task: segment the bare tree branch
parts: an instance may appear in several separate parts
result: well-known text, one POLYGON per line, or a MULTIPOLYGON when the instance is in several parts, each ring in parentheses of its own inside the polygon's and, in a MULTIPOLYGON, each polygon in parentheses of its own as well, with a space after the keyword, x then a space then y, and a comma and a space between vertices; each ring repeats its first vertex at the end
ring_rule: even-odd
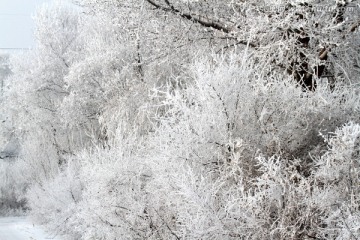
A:
POLYGON ((170 12, 183 18, 200 24, 201 25, 205 27, 209 27, 221 31, 225 33, 229 33, 231 32, 231 28, 227 24, 220 21, 220 20, 207 17, 198 14, 186 13, 185 13, 177 9, 167 0, 165 0, 165 1, 168 6, 169 7, 165 7, 159 4, 152 0, 145 0, 149 3, 156 8, 166 12, 170 12))

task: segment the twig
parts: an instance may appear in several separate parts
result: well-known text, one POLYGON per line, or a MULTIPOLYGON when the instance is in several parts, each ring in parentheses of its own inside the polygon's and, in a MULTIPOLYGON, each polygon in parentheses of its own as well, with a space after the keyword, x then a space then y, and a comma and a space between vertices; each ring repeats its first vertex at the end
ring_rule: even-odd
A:
POLYGON ((182 239, 170 228, 170 227, 167 223, 161 216, 155 208, 154 210, 165 225, 173 236, 178 240, 182 239))

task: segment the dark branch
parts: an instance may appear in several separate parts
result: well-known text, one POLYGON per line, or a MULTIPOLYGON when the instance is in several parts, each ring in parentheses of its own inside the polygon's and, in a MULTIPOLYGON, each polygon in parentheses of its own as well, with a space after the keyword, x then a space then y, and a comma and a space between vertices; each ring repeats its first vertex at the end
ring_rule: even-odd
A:
POLYGON ((149 3, 156 8, 166 12, 170 12, 179 16, 185 19, 198 23, 203 26, 213 28, 217 30, 221 31, 225 33, 231 33, 231 28, 227 27, 225 23, 220 22, 219 20, 211 19, 211 18, 195 14, 188 13, 184 13, 177 9, 167 0, 165 0, 166 3, 168 7, 165 7, 159 4, 152 0, 145 0, 149 3))

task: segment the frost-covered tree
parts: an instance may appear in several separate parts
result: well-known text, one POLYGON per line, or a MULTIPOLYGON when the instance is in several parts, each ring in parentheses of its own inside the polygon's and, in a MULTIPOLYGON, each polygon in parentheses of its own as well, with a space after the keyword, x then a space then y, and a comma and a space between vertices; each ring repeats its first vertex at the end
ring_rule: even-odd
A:
MULTIPOLYGON (((5 88, 6 78, 10 76, 11 72, 11 71, 9 67, 9 55, 7 54, 0 54, 0 105, 4 104, 4 97, 6 89, 5 88)), ((2 159, 6 158, 7 155, 12 155, 11 153, 7 154, 8 153, 4 153, 6 142, 7 141, 11 138, 11 125, 9 121, 7 121, 7 116, 3 113, 4 114, 0 114, 0 119, 1 129, 2 129, 0 133, 0 158, 2 159)))
POLYGON ((275 1, 267 2, 251 1, 109 0, 78 0, 83 12, 71 13, 61 8, 42 9, 39 14, 38 48, 14 64, 9 99, 15 99, 10 109, 23 115, 14 125, 21 138, 22 157, 10 169, 6 179, 18 179, 18 185, 4 184, 25 193, 31 216, 55 232, 74 239, 346 239, 359 237, 358 205, 359 116, 360 106, 357 61, 359 39, 356 1, 275 1), (23 173, 30 169, 33 175, 23 173))
POLYGON ((176 54, 189 50, 191 46, 210 49, 217 52, 226 51, 230 49, 243 49, 249 45, 253 54, 257 56, 259 63, 259 71, 263 71, 264 75, 274 71, 289 74, 302 85, 304 89, 315 90, 318 78, 327 78, 333 89, 335 81, 350 81, 349 75, 357 76, 358 61, 357 57, 358 49, 358 12, 357 1, 291 1, 287 0, 267 2, 257 1, 193 1, 167 0, 111 1, 90 1, 82 0, 83 5, 88 6, 95 12, 112 12, 114 21, 120 25, 132 25, 129 29, 135 36, 143 62, 146 66, 152 56, 176 58, 176 54), (127 16, 140 16, 136 19, 127 16))
POLYGON ((95 137, 101 142, 113 135, 121 118, 128 129, 130 127, 129 122, 135 121, 137 109, 144 102, 149 84, 144 82, 138 68, 136 58, 136 49, 126 40, 127 34, 122 32, 123 30, 119 26, 113 25, 109 19, 104 17, 90 17, 88 16, 84 22, 82 37, 93 36, 84 46, 84 57, 69 68, 69 72, 65 78, 66 88, 69 92, 69 95, 65 97, 61 105, 60 111, 66 122, 70 127, 83 128, 89 125, 93 128, 95 137), (116 112, 119 114, 115 123, 110 120, 115 116, 105 117, 116 112))
MULTIPOLYGON (((12 167, 17 170, 12 172, 18 176, 9 177, 22 183, 22 188, 32 183, 39 184, 57 174, 67 155, 71 154, 81 143, 74 132, 67 131, 64 127, 58 109, 62 100, 68 93, 65 88, 64 77, 67 73, 69 67, 77 58, 74 53, 80 54, 81 43, 77 40, 78 32, 77 28, 79 17, 77 13, 60 5, 54 5, 41 8, 35 18, 37 26, 35 33, 37 45, 35 49, 12 57, 10 66, 13 74, 5 81, 6 90, 3 94, 3 101, 0 107, 2 112, 6 117, 6 122, 11 130, 12 138, 17 139, 20 145, 16 150, 20 152, 17 160, 12 167)), ((23 197, 18 190, 19 198, 23 197)))

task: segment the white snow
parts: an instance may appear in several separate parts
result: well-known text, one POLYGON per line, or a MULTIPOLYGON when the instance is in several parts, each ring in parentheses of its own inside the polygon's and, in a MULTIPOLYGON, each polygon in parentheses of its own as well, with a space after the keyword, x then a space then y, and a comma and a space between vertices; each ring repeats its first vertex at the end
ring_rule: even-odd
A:
POLYGON ((59 239, 50 234, 46 233, 42 228, 33 224, 30 220, 25 217, 5 217, 0 219, 0 240, 43 240, 48 239, 59 240, 59 239))

